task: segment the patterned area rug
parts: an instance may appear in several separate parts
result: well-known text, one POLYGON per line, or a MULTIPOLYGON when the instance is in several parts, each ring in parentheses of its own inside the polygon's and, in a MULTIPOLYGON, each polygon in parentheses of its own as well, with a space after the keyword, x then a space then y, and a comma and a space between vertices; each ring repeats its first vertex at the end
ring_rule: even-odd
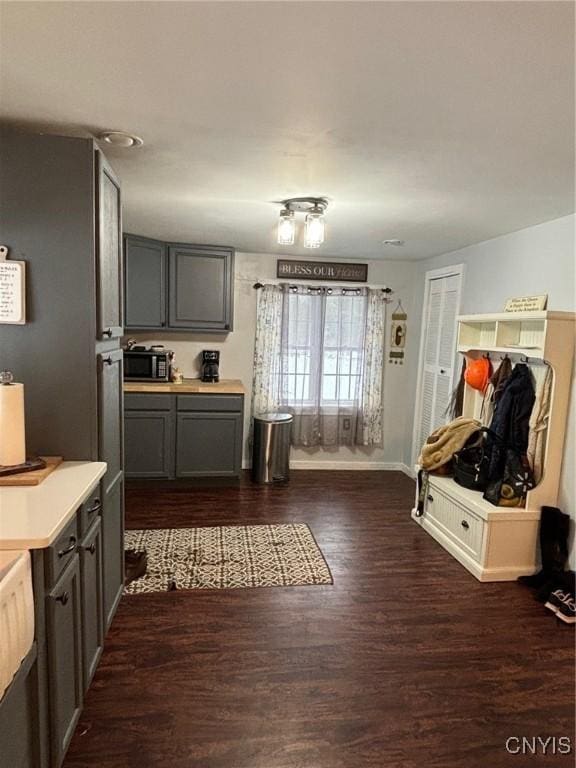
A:
POLYGON ((324 585, 333 583, 329 568, 307 524, 280 524, 274 525, 230 526, 195 528, 132 530, 125 531, 125 548, 147 552, 148 566, 146 575, 125 586, 124 594, 146 593, 176 589, 210 589, 279 586, 324 585))

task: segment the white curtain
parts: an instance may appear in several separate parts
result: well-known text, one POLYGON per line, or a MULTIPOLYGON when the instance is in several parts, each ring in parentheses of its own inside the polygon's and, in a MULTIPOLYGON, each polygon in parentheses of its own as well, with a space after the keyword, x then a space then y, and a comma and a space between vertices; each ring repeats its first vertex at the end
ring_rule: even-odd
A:
POLYGON ((381 290, 346 288, 319 288, 298 285, 282 286, 266 285, 262 290, 258 302, 253 395, 253 415, 269 411, 282 411, 294 414, 292 441, 297 446, 381 445, 383 440, 382 409, 382 386, 386 298, 381 290))

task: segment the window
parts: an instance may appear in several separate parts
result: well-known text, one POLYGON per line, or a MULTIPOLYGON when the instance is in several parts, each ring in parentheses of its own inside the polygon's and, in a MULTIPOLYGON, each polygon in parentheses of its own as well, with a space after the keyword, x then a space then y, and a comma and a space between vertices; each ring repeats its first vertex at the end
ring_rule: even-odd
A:
POLYGON ((311 406, 317 403, 327 407, 357 403, 361 389, 362 379, 364 341, 366 317, 366 295, 326 295, 293 293, 286 296, 283 315, 282 364, 282 400, 285 405, 311 406))

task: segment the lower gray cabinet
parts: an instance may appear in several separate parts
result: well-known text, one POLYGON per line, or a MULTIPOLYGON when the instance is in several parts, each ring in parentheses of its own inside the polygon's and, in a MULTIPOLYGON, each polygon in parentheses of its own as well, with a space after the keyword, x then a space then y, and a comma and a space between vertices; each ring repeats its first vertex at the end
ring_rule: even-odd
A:
POLYGON ((217 476, 237 476, 240 470, 243 418, 242 413, 192 412, 179 412, 177 416, 176 473, 177 478, 217 476))
POLYGON ((103 593, 103 572, 101 526, 101 518, 97 517, 80 545, 81 592, 82 600, 82 635, 83 657, 83 684, 84 692, 88 689, 103 650, 104 636, 103 593))
POLYGON ((173 417, 171 411, 126 411, 124 424, 125 456, 125 471, 127 476, 135 478, 173 478, 173 446, 174 442, 173 431, 173 417))
POLYGON ((105 630, 109 627, 122 594, 124 581, 124 527, 123 504, 123 482, 122 475, 118 475, 116 482, 102 495, 102 539, 103 561, 103 588, 104 622, 105 630))
POLYGON ((244 399, 242 394, 172 394, 168 392, 159 394, 143 393, 127 393, 124 400, 125 430, 125 458, 126 476, 130 478, 167 478, 238 477, 241 471, 244 399))
POLYGON ((49 692, 50 743, 51 765, 60 766, 71 739, 81 711, 83 696, 82 632, 80 565, 79 557, 76 552, 48 596, 46 608, 47 618, 47 649, 49 692))
POLYGON ((40 756, 38 714, 37 646, 34 645, 22 664, 0 702, 0 765, 7 768, 37 768, 40 764, 40 756))

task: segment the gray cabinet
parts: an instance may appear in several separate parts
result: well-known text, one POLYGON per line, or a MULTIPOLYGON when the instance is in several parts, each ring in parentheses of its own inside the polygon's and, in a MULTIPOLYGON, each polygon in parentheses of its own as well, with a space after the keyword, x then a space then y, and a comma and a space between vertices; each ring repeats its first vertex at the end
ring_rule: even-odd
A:
POLYGON ((163 478, 238 477, 241 470, 244 399, 242 395, 196 394, 173 395, 168 394, 127 393, 125 397, 125 454, 126 476, 130 478, 158 477, 163 478))
POLYGON ((142 478, 151 477, 170 479, 173 475, 173 446, 174 442, 173 431, 173 415, 171 411, 152 411, 126 411, 125 418, 125 471, 127 477, 142 478))
POLYGON ((233 274, 233 252, 228 249, 194 247, 185 245, 170 245, 169 250, 169 327, 226 332, 232 330, 233 274))
POLYGON ((106 489, 116 482, 123 467, 123 432, 121 428, 122 422, 123 398, 123 352, 120 348, 98 354, 99 429, 99 458, 107 463, 108 467, 104 481, 106 489))
POLYGON ((162 330, 228 333, 233 327, 234 250, 224 247, 166 243, 137 236, 125 234, 124 242, 125 328, 135 330, 162 330))
POLYGON ((167 272, 166 249, 164 243, 149 239, 126 235, 124 241, 125 325, 125 329, 163 329, 167 323, 167 272))
POLYGON ((105 630, 110 626, 118 604, 122 595, 124 579, 124 561, 123 542, 124 538, 123 491, 123 484, 122 475, 119 475, 115 483, 103 494, 102 503, 102 539, 103 561, 103 590, 104 620, 105 630))
POLYGON ((77 553, 76 553, 47 597, 47 647, 49 691, 50 747, 52 765, 60 765, 72 736, 80 714, 83 698, 83 681, 81 619, 81 591, 79 557, 77 553))
POLYGON ((103 597, 103 572, 101 526, 101 520, 98 515, 80 544, 81 601, 82 609, 83 686, 84 692, 88 689, 103 650, 104 636, 103 597))
POLYGON ((177 416, 176 469, 176 476, 180 478, 218 476, 239 476, 240 464, 243 418, 241 413, 195 412, 179 412, 177 416))
POLYGON ((37 646, 34 644, 0 702, 0 765, 7 768, 37 768, 41 765, 38 714, 37 646))
POLYGON ((97 214, 96 264, 97 286, 97 334, 99 339, 120 338, 123 333, 122 241, 121 210, 121 195, 119 182, 101 152, 97 152, 97 196, 96 200, 97 214))

